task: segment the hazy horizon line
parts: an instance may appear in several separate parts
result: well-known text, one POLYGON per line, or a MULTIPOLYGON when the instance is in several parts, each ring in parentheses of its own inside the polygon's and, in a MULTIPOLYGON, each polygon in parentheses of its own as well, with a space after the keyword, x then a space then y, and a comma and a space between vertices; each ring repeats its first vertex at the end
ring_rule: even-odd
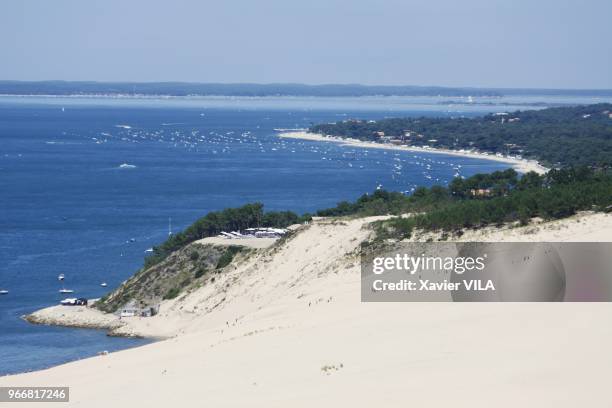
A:
POLYGON ((406 84, 374 84, 347 82, 348 83, 332 82, 311 83, 301 82, 247 82, 231 81, 225 82, 221 81, 207 82, 183 80, 164 80, 146 81, 124 80, 77 80, 55 79, 26 80, 18 79, 0 79, 0 83, 21 83, 25 84, 48 83, 87 84, 131 84, 141 84, 145 85, 166 84, 189 85, 215 85, 238 86, 292 86, 315 87, 351 87, 374 88, 425 88, 457 90, 460 89, 464 90, 468 89, 479 90, 511 90, 515 91, 520 90, 539 91, 612 91, 612 88, 585 88, 529 87, 482 86, 478 85, 454 86, 426 84, 428 85, 406 84))

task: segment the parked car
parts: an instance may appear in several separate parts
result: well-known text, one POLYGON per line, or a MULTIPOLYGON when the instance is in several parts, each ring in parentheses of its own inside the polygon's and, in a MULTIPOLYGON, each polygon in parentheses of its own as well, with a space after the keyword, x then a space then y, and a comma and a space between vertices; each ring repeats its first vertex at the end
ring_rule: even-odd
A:
POLYGON ((85 298, 68 298, 61 301, 60 304, 64 306, 85 306, 88 304, 88 300, 85 298))

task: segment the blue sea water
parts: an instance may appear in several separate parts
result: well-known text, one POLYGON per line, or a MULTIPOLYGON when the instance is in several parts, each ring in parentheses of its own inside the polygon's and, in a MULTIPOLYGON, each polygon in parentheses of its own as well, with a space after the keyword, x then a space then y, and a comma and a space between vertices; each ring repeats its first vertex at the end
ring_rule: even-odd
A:
POLYGON ((0 298, 0 375, 38 369, 97 354, 101 350, 111 351, 143 344, 145 340, 106 337, 103 331, 34 326, 22 321, 19 316, 60 301, 58 274, 66 274, 65 284, 79 296, 96 298, 118 285, 142 265, 145 250, 167 238, 169 217, 174 230, 180 230, 208 212, 259 200, 269 210, 291 210, 301 213, 335 205, 340 200, 351 200, 380 186, 386 189, 409 192, 417 185, 445 184, 458 172, 463 176, 506 168, 502 163, 450 156, 347 147, 329 143, 279 139, 275 128, 303 128, 313 123, 337 121, 352 117, 375 120, 390 116, 426 115, 443 116, 471 115, 500 109, 497 105, 469 106, 441 104, 435 101, 375 98, 259 98, 147 99, 0 97, 0 288, 11 292, 0 298), (100 282, 108 282, 108 288, 101 287, 100 282))

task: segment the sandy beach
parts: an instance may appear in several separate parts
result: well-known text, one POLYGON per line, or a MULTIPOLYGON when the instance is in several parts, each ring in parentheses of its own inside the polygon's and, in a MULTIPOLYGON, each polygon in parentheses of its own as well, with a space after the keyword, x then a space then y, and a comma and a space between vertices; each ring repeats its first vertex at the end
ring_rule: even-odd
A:
POLYGON ((501 157, 491 154, 435 148, 426 148, 368 142, 355 139, 327 136, 320 134, 309 133, 305 131, 296 131, 292 132, 280 132, 278 137, 286 138, 337 143, 344 145, 365 148, 371 148, 406 151, 422 153, 442 154, 495 161, 509 164, 513 168, 518 172, 525 173, 533 171, 539 174, 545 174, 549 169, 543 166, 536 161, 506 157, 501 157))
POLYGON ((68 327, 87 328, 104 329, 110 332, 124 325, 119 319, 112 315, 103 313, 90 306, 67 306, 57 305, 42 309, 23 317, 29 322, 34 324, 51 325, 60 325, 68 327))
MULTIPOLYGON (((388 406, 439 406, 470 401, 471 407, 553 406, 557 407, 598 406, 608 399, 607 380, 612 374, 612 356, 604 352, 612 340, 612 330, 608 323, 612 310, 610 303, 545 304, 371 303, 360 303, 359 244, 371 234, 368 223, 382 217, 362 219, 316 220, 280 245, 257 251, 256 255, 219 276, 216 281, 182 297, 163 302, 160 314, 152 318, 136 318, 128 323, 131 329, 168 338, 142 347, 81 360, 42 371, 0 378, 0 386, 31 386, 70 385, 72 406, 102 407, 147 405, 152 407, 191 406, 194 400, 205 406, 226 407, 259 406, 277 407, 388 406)), ((469 238, 502 240, 561 241, 612 241, 612 215, 585 213, 565 220, 499 231, 484 230, 469 238)))

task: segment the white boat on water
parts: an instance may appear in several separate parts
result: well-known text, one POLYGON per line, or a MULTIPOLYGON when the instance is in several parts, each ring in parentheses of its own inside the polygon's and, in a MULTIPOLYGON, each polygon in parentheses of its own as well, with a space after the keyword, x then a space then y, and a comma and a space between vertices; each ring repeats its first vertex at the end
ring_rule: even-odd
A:
POLYGON ((9 293, 9 291, 7 290, 0 290, 0 295, 5 295, 9 293))
POLYGON ((105 282, 103 282, 99 285, 102 287, 107 287, 107 283, 105 282))
POLYGON ((64 285, 65 276, 64 274, 60 274, 59 276, 58 274, 58 279, 61 283, 62 281, 62 287, 59 291, 59 293, 65 294, 69 294, 74 292, 74 290, 70 289, 66 289, 64 285))

